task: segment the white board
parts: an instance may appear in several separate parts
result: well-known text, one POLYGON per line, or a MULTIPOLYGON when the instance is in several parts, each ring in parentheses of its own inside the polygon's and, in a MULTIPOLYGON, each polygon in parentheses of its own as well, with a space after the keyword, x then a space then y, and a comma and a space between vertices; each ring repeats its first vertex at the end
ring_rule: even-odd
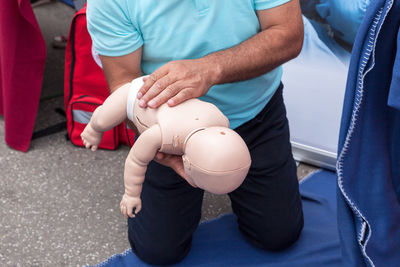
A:
POLYGON ((305 37, 303 49, 299 56, 295 59, 283 65, 284 100, 286 105, 291 135, 291 140, 294 156, 297 161, 309 163, 317 166, 334 169, 336 164, 338 140, 342 109, 347 76, 348 66, 341 60, 319 39, 317 34, 311 24, 305 19, 305 37))

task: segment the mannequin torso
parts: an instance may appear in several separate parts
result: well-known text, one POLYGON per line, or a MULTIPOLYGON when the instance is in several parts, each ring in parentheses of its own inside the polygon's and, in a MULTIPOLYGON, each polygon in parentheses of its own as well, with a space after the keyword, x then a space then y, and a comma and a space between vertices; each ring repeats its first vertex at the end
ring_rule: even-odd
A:
POLYGON ((133 121, 139 133, 140 134, 157 123, 160 127, 162 139, 161 141, 162 145, 159 151, 170 154, 181 155, 184 153, 184 143, 188 136, 195 131, 202 128, 214 126, 218 126, 229 127, 229 122, 228 120, 217 107, 209 103, 196 99, 192 99, 174 107, 170 107, 166 104, 164 104, 157 109, 145 108, 140 108, 137 101, 135 101, 134 108, 134 116, 133 121))

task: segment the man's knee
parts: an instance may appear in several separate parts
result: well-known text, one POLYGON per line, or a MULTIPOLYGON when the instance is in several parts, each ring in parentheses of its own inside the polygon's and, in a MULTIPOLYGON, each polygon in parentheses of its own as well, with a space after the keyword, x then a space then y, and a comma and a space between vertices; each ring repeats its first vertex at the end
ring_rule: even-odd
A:
POLYGON ((137 242, 133 241, 130 236, 129 239, 133 251, 140 259, 149 264, 160 265, 165 265, 174 264, 179 262, 186 256, 190 249, 191 240, 183 245, 173 241, 167 240, 157 240, 153 242, 142 242, 144 241, 137 242))
POLYGON ((288 222, 283 222, 272 224, 269 222, 264 222, 266 223, 259 222, 258 225, 239 225, 240 230, 249 241, 256 246, 262 249, 270 251, 275 251, 284 249, 296 242, 299 237, 304 225, 302 212, 296 221, 295 220, 288 222), (268 227, 264 226, 268 225, 268 227))
POLYGON ((304 225, 303 221, 303 217, 301 215, 301 219, 296 223, 284 224, 277 225, 272 229, 268 231, 262 231, 259 233, 259 237, 256 241, 256 245, 260 247, 265 250, 274 251, 282 250, 290 246, 297 241, 300 235, 304 225))

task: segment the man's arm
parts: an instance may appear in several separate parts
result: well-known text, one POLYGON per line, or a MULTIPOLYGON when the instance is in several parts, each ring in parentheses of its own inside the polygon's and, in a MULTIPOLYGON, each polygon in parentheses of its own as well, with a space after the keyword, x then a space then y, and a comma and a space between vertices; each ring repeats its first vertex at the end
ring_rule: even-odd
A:
POLYGON ((123 85, 130 82, 134 79, 142 76, 141 66, 140 65, 141 63, 142 47, 129 54, 122 56, 116 57, 112 57, 100 55, 104 73, 111 93, 123 85))
MULTIPOLYGON (((138 77, 142 76, 141 66, 142 46, 140 48, 129 54, 123 56, 115 57, 111 57, 107 56, 99 55, 102 63, 103 69, 108 85, 110 92, 112 93, 123 85, 129 82, 138 77)), ((138 132, 132 121, 126 120, 126 122, 129 126, 136 133, 138 132)))
POLYGON ((303 31, 303 26, 300 8, 297 0, 293 0, 286 4, 275 8, 257 11, 258 18, 261 26, 261 32, 248 40, 232 48, 209 55, 203 59, 211 65, 216 65, 217 69, 215 78, 215 84, 219 84, 251 79, 266 73, 295 57, 300 53, 302 47, 304 34, 303 31))
POLYGON ((298 55, 301 50, 303 39, 303 26, 299 0, 293 0, 287 3, 277 7, 265 10, 257 11, 258 18, 261 26, 261 32, 249 39, 234 47, 213 53, 199 59, 173 61, 163 66, 150 75, 139 92, 140 106, 144 107, 147 105, 154 108, 166 102, 172 107, 190 98, 194 98, 206 94, 210 87, 214 85, 250 79, 265 73, 279 66, 298 55))

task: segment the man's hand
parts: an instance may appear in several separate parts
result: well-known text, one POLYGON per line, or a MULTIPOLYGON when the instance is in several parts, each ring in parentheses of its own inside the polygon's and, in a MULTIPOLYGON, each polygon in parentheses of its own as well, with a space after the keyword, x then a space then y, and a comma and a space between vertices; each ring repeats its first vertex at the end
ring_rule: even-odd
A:
POLYGON ((212 85, 214 85, 218 73, 216 69, 211 66, 209 62, 203 58, 200 59, 190 60, 182 60, 172 61, 166 64, 155 71, 148 77, 144 80, 144 84, 138 94, 139 104, 142 108, 148 106, 151 108, 156 108, 167 101, 169 106, 174 106, 186 100, 198 97, 206 94, 212 85))
POLYGON ((181 156, 167 154, 160 152, 158 152, 154 160, 159 163, 165 166, 171 167, 175 172, 188 182, 191 186, 196 187, 198 187, 193 184, 192 184, 186 173, 185 174, 182 158, 181 156))

